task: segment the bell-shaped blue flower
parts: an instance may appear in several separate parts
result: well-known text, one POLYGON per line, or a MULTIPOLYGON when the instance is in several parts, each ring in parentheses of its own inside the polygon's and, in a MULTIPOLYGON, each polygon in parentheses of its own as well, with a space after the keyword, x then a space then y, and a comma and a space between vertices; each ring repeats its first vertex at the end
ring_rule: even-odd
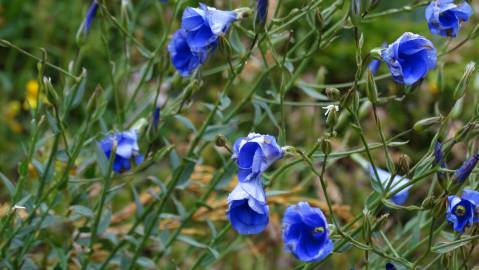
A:
POLYGON ((245 183, 239 183, 229 195, 227 200, 228 204, 227 216, 233 227, 238 233, 246 235, 257 234, 263 231, 269 223, 269 209, 266 203, 266 198, 260 178, 257 178, 253 180, 245 183))
POLYGON ((454 180, 455 182, 459 183, 463 183, 469 176, 470 175, 477 164, 479 160, 479 154, 474 154, 471 158, 467 160, 462 164, 460 168, 459 168, 455 171, 454 180))
POLYGON ((118 173, 130 170, 132 166, 131 165, 131 161, 138 165, 143 162, 144 157, 139 151, 139 147, 137 141, 137 134, 135 130, 128 130, 130 131, 116 132, 113 134, 108 136, 99 142, 98 143, 107 158, 110 158, 112 149, 114 144, 116 144, 116 152, 114 153, 113 170, 118 173))
POLYGON ((465 1, 460 4, 455 4, 453 0, 435 0, 430 3, 427 7, 425 12, 425 16, 431 33, 443 36, 456 37, 459 30, 461 26, 461 23, 467 21, 473 12, 471 6, 465 1))
POLYGON ((284 215, 282 223, 282 235, 286 250, 294 255, 300 260, 306 262, 320 261, 329 255, 333 251, 334 245, 329 236, 328 223, 322 211, 318 208, 313 208, 306 202, 298 202, 300 203, 288 207, 284 215))
POLYGON ((215 45, 219 37, 225 35, 231 25, 237 19, 237 14, 233 11, 224 11, 209 7, 201 3, 199 8, 192 8, 190 7, 186 8, 183 14, 181 26, 187 33, 187 42, 192 51, 203 51, 207 48, 215 45))
MULTIPOLYGON (((403 177, 398 175, 396 175, 392 181, 391 186, 391 192, 394 192, 398 190, 402 190, 397 193, 390 198, 395 204, 399 205, 403 205, 406 201, 409 195, 410 185, 403 189, 403 186, 408 185, 409 179, 403 177)), ((385 189, 392 175, 388 172, 379 168, 376 168, 380 181, 385 189)), ((374 169, 370 164, 369 169, 369 173, 371 177, 376 178, 374 169)))
POLYGON ((465 189, 461 198, 454 196, 448 196, 448 205, 446 215, 447 220, 453 224, 453 229, 459 233, 463 233, 465 228, 471 225, 479 220, 477 209, 479 205, 479 192, 473 190, 465 189))
POLYGON ((411 85, 417 82, 421 79, 425 77, 428 72, 436 66, 437 58, 437 53, 435 48, 431 41, 417 34, 406 32, 393 43, 381 50, 381 56, 386 63, 392 76, 396 82, 407 85, 411 85))
POLYGON ((210 48, 203 51, 197 51, 193 52, 189 46, 186 39, 188 35, 184 29, 180 29, 175 32, 168 46, 168 48, 172 62, 175 67, 182 76, 187 76, 191 74, 194 70, 204 63, 208 55, 210 48))
POLYGON ((239 168, 238 173, 238 178, 240 182, 246 182, 257 178, 269 167, 275 162, 283 157, 283 151, 277 143, 275 137, 268 135, 263 135, 254 133, 250 133, 248 137, 244 137, 237 139, 233 147, 233 153, 232 158, 235 159, 239 168))

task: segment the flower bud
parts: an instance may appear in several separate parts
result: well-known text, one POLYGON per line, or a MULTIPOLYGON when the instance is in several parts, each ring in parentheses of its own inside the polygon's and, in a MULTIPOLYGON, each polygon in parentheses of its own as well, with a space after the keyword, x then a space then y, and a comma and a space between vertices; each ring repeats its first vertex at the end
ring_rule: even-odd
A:
POLYGON ((402 153, 397 162, 397 165, 399 170, 398 174, 401 175, 406 174, 408 173, 410 169, 411 159, 408 155, 402 153))
POLYGON ((330 154, 332 149, 330 140, 328 139, 322 139, 321 142, 321 149, 324 154, 330 154))
POLYGON ((226 137, 222 134, 218 134, 216 137, 215 142, 216 146, 221 147, 223 147, 227 145, 227 141, 226 137))
POLYGON ((469 62, 466 66, 463 74, 461 79, 455 89, 454 94, 454 99, 457 100, 463 96, 466 89, 469 83, 471 76, 475 69, 475 63, 473 62, 469 62))
POLYGON ((341 93, 338 89, 334 88, 327 88, 325 91, 325 92, 329 99, 334 100, 339 100, 340 98, 341 93))
POLYGON ((436 125, 440 123, 442 119, 442 117, 436 116, 438 117, 433 117, 427 118, 420 120, 414 124, 413 129, 417 131, 417 132, 421 132, 427 129, 432 126, 436 125))
POLYGON ((479 160, 479 154, 474 154, 471 158, 467 160, 462 164, 460 168, 457 169, 454 175, 454 182, 462 184, 469 176, 472 172, 474 168, 479 160))

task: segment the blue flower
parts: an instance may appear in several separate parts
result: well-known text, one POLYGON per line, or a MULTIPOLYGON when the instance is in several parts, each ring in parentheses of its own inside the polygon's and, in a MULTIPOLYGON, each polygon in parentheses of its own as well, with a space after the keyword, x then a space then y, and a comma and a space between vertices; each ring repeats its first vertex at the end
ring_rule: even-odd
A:
POLYGON ((119 173, 125 171, 131 170, 131 162, 134 161, 136 165, 142 163, 144 158, 143 155, 139 153, 139 147, 137 141, 137 134, 135 130, 130 130, 128 131, 120 132, 116 132, 113 134, 108 136, 102 140, 98 143, 107 158, 110 158, 112 149, 115 142, 116 144, 116 152, 114 153, 113 170, 119 173))
POLYGON ((396 270, 396 267, 391 263, 386 263, 386 267, 385 265, 386 270, 396 270))
POLYGON ((260 178, 257 178, 253 180, 245 183, 239 183, 229 195, 227 200, 228 204, 227 216, 233 227, 238 233, 246 235, 257 234, 263 231, 266 227, 269 221, 269 209, 266 203, 266 198, 260 178))
MULTIPOLYGON (((393 180, 391 184, 391 192, 394 192, 398 190, 402 190, 397 193, 390 198, 395 204, 400 205, 404 204, 409 196, 409 192, 410 186, 405 187, 407 188, 402 189, 403 186, 408 184, 409 179, 396 175, 393 180)), ((380 181, 385 189, 392 175, 388 172, 378 168, 376 168, 380 181)), ((370 176, 376 178, 375 174, 374 169, 370 164, 369 167, 369 172, 370 176)))
POLYGON ((216 46, 217 41, 219 37, 225 35, 231 25, 237 19, 237 14, 233 11, 224 11, 209 7, 201 3, 199 8, 194 8, 188 7, 183 14, 181 26, 186 32, 186 37, 188 44, 192 51, 201 52, 208 48, 216 46))
POLYGON ((426 19, 431 33, 443 36, 456 37, 458 32, 460 28, 461 22, 467 21, 473 12, 472 8, 467 2, 463 2, 458 5, 453 2, 453 0, 437 0, 431 2, 426 9, 425 14, 426 19))
POLYGON ((463 233, 465 227, 471 226, 475 222, 479 221, 477 210, 477 206, 479 206, 479 192, 472 190, 465 189, 461 198, 454 196, 448 196, 448 205, 446 213, 447 220, 453 224, 453 229, 459 233, 463 233))
POLYGON ((437 59, 437 53, 431 41, 419 35, 408 32, 406 32, 393 43, 381 50, 381 56, 386 63, 395 81, 402 84, 411 85, 425 77, 429 70, 435 68, 437 59))
MULTIPOLYGON (((434 152, 435 163, 439 165, 441 169, 442 168, 446 168, 446 164, 443 156, 442 143, 439 141, 437 141, 435 145, 434 152)), ((445 175, 442 171, 437 174, 441 177, 445 177, 445 175)))
POLYGON ((91 25, 92 22, 96 15, 98 9, 98 5, 97 0, 93 0, 89 8, 85 17, 84 26, 84 32, 87 33, 89 32, 91 25))
POLYGON ((370 71, 372 75, 376 75, 377 72, 380 66, 381 62, 380 60, 374 59, 373 59, 368 66, 368 68, 370 71))
POLYGON ((267 20, 266 19, 268 12, 269 0, 257 0, 256 11, 256 21, 259 23, 263 23, 267 20))
POLYGON ((284 240, 286 250, 294 255, 300 260, 306 262, 320 261, 329 255, 333 251, 334 245, 329 236, 329 231, 327 221, 322 211, 318 208, 313 208, 306 202, 300 202, 296 205, 293 205, 288 207, 284 215, 282 223, 283 225, 283 242, 284 240))
POLYGON ((161 110, 160 106, 157 106, 154 111, 153 114, 153 125, 154 129, 157 129, 158 128, 158 124, 160 119, 160 114, 161 110))
POLYGON ((182 76, 187 76, 192 74, 195 69, 205 62, 208 56, 217 46, 219 37, 225 35, 234 20, 236 20, 237 14, 232 11, 223 11, 200 4, 200 8, 193 8, 189 7, 184 11, 180 30, 176 31, 171 40, 168 47, 173 64, 182 76))
POLYGON ((461 167, 456 170, 455 173, 454 181, 458 183, 463 183, 472 172, 474 168, 479 160, 479 154, 475 154, 469 159, 464 162, 461 166, 461 167))
POLYGON ((233 147, 233 153, 232 158, 235 159, 239 168, 238 173, 238 178, 240 182, 246 182, 257 178, 270 166, 276 161, 283 157, 283 151, 276 141, 274 137, 269 135, 263 135, 254 133, 250 133, 248 137, 244 137, 237 139, 233 147))
POLYGON ((186 39, 187 34, 184 29, 180 29, 175 32, 168 46, 168 48, 171 58, 173 64, 178 71, 182 76, 187 76, 191 74, 197 68, 204 63, 208 55, 209 50, 193 52, 189 46, 186 39))

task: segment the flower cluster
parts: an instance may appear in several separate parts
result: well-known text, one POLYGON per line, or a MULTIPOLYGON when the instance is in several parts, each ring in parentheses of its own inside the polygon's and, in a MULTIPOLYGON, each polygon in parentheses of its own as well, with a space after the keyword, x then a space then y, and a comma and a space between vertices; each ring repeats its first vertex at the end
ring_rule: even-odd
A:
POLYGON ((436 0, 431 2, 428 6, 425 11, 425 16, 431 33, 443 36, 456 37, 459 30, 462 22, 468 21, 469 18, 472 14, 472 9, 470 5, 466 2, 462 2, 461 4, 456 4, 451 0, 436 0))
POLYGON ((266 202, 266 196, 263 187, 261 176, 263 172, 275 162, 283 157, 283 151, 273 136, 251 133, 246 137, 237 139, 234 145, 232 158, 235 159, 238 166, 238 184, 228 197, 228 208, 227 215, 234 229, 241 234, 256 234, 262 232, 266 227, 269 222, 269 209, 266 202))
POLYGON ((184 11, 181 24, 181 28, 175 32, 168 46, 172 62, 175 67, 182 76, 188 76, 201 65, 205 62, 209 54, 217 47, 218 43, 219 37, 224 36, 237 17, 236 11, 224 11, 213 8, 200 3, 199 8, 193 8, 189 7, 184 11))
POLYGON ((465 189, 461 197, 453 196, 448 196, 448 205, 446 215, 447 220, 453 224, 453 229, 459 233, 463 233, 465 228, 479 221, 479 192, 473 190, 465 189))

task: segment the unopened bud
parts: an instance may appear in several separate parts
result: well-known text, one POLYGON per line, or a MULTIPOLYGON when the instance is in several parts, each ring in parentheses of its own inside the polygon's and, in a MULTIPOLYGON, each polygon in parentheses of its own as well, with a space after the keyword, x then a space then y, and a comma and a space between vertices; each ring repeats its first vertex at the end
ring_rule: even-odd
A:
POLYGON ((408 173, 410 169, 411 159, 408 155, 404 154, 401 154, 397 162, 398 167, 399 171, 398 173, 401 175, 403 175, 408 174, 408 173))
POLYGON ((441 117, 437 116, 438 117, 433 117, 427 118, 420 120, 414 124, 413 129, 417 131, 417 132, 421 132, 431 127, 440 123, 442 119, 441 117))
POLYGON ((471 62, 466 65, 466 66, 462 77, 455 89, 454 94, 454 99, 456 100, 460 98, 464 95, 465 90, 467 87, 469 83, 471 76, 475 69, 475 62, 471 62))
POLYGON ((334 100, 339 100, 340 98, 341 93, 338 89, 334 88, 327 88, 325 91, 325 92, 329 99, 334 100))
POLYGON ((226 137, 222 134, 218 134, 216 137, 215 142, 216 146, 221 147, 222 147, 226 146, 227 142, 227 141, 226 137))
POLYGON ((332 149, 330 140, 326 139, 322 139, 321 142, 321 149, 324 154, 330 154, 332 149))

